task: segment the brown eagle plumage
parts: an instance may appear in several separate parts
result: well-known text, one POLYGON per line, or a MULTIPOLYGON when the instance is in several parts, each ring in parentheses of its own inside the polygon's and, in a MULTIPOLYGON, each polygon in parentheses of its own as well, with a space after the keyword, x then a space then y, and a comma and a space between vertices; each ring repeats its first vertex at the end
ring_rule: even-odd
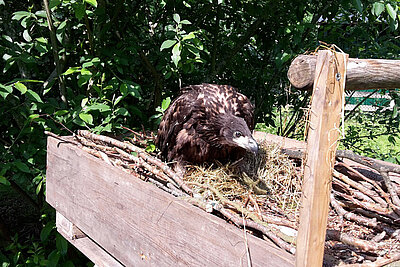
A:
POLYGON ((254 128, 254 109, 247 97, 237 92, 235 88, 227 85, 203 84, 199 85, 194 85, 182 88, 180 96, 174 100, 165 113, 159 126, 156 142, 157 147, 161 150, 162 157, 166 160, 171 161, 176 161, 184 164, 191 163, 199 163, 217 160, 224 161, 235 160, 241 157, 248 151, 256 153, 258 150, 258 146, 251 133, 254 128))

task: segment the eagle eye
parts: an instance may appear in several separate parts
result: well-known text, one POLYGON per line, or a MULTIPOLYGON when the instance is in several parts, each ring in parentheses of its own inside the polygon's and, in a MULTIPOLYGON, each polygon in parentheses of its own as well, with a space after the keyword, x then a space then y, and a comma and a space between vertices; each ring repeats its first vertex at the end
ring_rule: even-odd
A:
POLYGON ((241 137, 242 135, 243 134, 239 131, 235 131, 237 132, 234 132, 234 137, 237 138, 241 137))

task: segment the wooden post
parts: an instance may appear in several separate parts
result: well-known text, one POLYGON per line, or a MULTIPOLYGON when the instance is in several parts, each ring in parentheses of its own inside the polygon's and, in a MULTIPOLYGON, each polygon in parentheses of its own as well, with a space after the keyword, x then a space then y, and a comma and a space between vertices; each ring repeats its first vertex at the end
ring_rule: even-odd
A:
POLYGON ((338 53, 334 53, 328 50, 318 51, 316 64, 314 84, 314 90, 311 107, 310 118, 307 142, 307 156, 304 171, 304 177, 302 203, 300 211, 300 223, 297 240, 296 257, 296 266, 322 266, 326 232, 327 218, 329 210, 329 201, 331 186, 331 180, 338 138, 340 129, 339 129, 346 74, 346 66, 348 58, 348 54, 338 53))

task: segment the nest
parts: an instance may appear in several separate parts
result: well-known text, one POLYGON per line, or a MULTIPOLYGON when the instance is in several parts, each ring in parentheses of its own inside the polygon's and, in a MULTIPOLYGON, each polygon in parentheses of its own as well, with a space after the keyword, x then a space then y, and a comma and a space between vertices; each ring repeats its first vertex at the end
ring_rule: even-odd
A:
MULTIPOLYGON (((78 131, 74 141, 50 133, 46 133, 66 142, 73 143, 89 153, 102 159, 112 165, 122 169, 138 178, 152 183, 169 193, 220 217, 262 238, 269 239, 282 248, 291 253, 295 253, 295 240, 297 234, 301 196, 302 170, 303 154, 285 149, 285 154, 278 145, 262 143, 258 156, 249 155, 237 162, 224 165, 218 162, 211 165, 190 166, 186 175, 182 178, 167 164, 158 159, 156 154, 146 152, 145 147, 152 136, 132 131, 133 135, 128 142, 93 134, 86 131, 78 131)), ((400 166, 386 163, 357 155, 350 151, 338 151, 336 155, 337 160, 333 172, 331 200, 331 209, 328 216, 327 235, 325 246, 324 266, 332 266, 342 264, 363 264, 363 266, 382 266, 400 259, 400 180, 400 166)))
POLYGON ((190 166, 188 173, 185 175, 184 180, 188 185, 191 185, 194 192, 202 196, 203 201, 221 201, 221 197, 228 200, 243 203, 249 202, 249 198, 253 197, 264 206, 273 206, 279 208, 281 213, 293 218, 298 215, 301 193, 301 177, 299 169, 289 157, 281 152, 279 147, 275 144, 264 143, 260 144, 260 149, 257 155, 249 154, 238 162, 230 163, 224 165, 218 162, 209 166, 190 166), (213 188, 213 190, 206 189, 213 188))

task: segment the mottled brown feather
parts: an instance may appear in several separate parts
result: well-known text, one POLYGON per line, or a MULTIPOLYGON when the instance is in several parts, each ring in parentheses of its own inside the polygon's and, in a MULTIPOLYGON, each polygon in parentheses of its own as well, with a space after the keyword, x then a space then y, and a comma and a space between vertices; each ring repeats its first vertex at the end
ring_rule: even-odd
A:
POLYGON ((207 139, 201 133, 207 132, 209 125, 216 117, 222 113, 231 114, 243 118, 250 130, 254 130, 254 119, 253 117, 254 109, 247 97, 237 92, 236 88, 226 85, 203 84, 189 86, 182 88, 180 96, 174 100, 166 111, 160 124, 156 140, 156 145, 161 151, 162 157, 169 161, 180 161, 197 163, 224 158, 235 152, 235 148, 230 147, 228 148, 218 143, 219 139, 216 133, 208 133, 207 139))

